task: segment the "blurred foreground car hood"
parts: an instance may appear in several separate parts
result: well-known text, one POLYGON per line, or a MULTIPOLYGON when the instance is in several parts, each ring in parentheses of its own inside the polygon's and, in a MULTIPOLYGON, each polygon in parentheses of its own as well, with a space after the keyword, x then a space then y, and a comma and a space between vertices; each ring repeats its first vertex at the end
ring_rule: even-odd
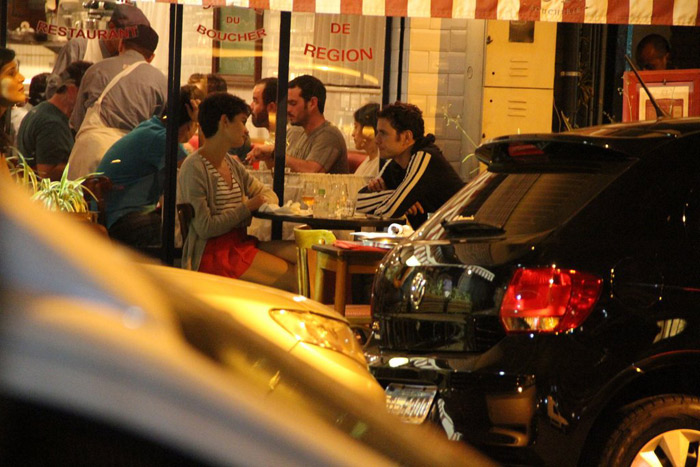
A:
MULTIPOLYGON (((137 256, 59 215, 45 212, 0 175, 0 396, 51 407, 117 427, 157 441, 194 456, 199 462, 231 465, 386 465, 387 461, 407 465, 493 465, 479 453, 462 445, 450 443, 429 427, 405 425, 385 412, 383 405, 359 399, 355 393, 318 369, 275 345, 171 282, 153 280, 154 275, 133 261, 137 256)), ((39 429, 30 439, 42 441, 39 429)), ((82 446, 74 446, 78 456, 82 446)))

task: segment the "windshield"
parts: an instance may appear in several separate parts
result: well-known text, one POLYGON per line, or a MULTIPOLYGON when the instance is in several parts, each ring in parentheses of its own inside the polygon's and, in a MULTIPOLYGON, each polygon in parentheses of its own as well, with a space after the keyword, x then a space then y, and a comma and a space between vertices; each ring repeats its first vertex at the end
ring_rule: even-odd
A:
POLYGON ((414 239, 435 240, 458 237, 468 232, 471 237, 481 228, 487 233, 501 232, 508 236, 533 234, 548 231, 565 222, 621 174, 629 165, 630 161, 616 161, 606 164, 605 169, 591 173, 549 173, 542 171, 535 173, 505 173, 483 172, 451 199, 428 221, 414 234, 414 239), (453 225, 458 222, 463 224, 472 220, 475 225, 473 229, 459 228, 445 230, 445 226, 453 225))

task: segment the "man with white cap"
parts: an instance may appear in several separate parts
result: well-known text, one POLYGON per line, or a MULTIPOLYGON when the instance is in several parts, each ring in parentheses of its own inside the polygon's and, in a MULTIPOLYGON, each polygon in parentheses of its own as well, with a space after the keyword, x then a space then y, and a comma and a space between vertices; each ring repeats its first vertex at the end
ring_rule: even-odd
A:
MULTIPOLYGON (((84 37, 78 37, 70 40, 62 47, 58 54, 52 73, 58 75, 62 73, 69 64, 79 60, 89 61, 95 63, 118 54, 119 39, 88 39, 84 37)), ((150 26, 150 22, 143 13, 136 6, 125 4, 117 4, 114 9, 108 23, 110 29, 114 28, 119 29, 128 27, 142 25, 150 26)))
POLYGON ((166 109, 167 95, 167 79, 161 71, 150 65, 158 42, 158 35, 150 26, 139 25, 137 37, 121 40, 119 48, 120 54, 116 57, 112 57, 95 64, 88 69, 79 88, 76 105, 70 120, 72 127, 78 131, 75 143, 69 161, 69 178, 74 179, 94 172, 107 149, 143 121, 155 116, 161 116, 166 109))

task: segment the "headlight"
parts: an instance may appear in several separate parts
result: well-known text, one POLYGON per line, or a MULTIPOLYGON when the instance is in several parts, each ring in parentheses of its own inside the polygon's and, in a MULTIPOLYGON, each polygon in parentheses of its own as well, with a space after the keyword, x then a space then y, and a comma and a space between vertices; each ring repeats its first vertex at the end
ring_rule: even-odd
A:
POLYGON ((302 342, 333 350, 352 358, 364 365, 366 364, 361 347, 349 326, 344 322, 306 311, 274 309, 269 312, 274 321, 275 321, 298 340, 302 342))

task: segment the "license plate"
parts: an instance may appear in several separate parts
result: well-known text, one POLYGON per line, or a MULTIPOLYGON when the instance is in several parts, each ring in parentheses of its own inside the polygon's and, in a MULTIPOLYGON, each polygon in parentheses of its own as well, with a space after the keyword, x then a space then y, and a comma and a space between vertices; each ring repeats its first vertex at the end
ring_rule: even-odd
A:
POLYGON ((434 399, 437 393, 437 386, 404 385, 404 384, 390 383, 385 390, 386 400, 386 405, 389 412, 400 417, 404 422, 408 423, 419 424, 424 422, 429 412, 434 399))

